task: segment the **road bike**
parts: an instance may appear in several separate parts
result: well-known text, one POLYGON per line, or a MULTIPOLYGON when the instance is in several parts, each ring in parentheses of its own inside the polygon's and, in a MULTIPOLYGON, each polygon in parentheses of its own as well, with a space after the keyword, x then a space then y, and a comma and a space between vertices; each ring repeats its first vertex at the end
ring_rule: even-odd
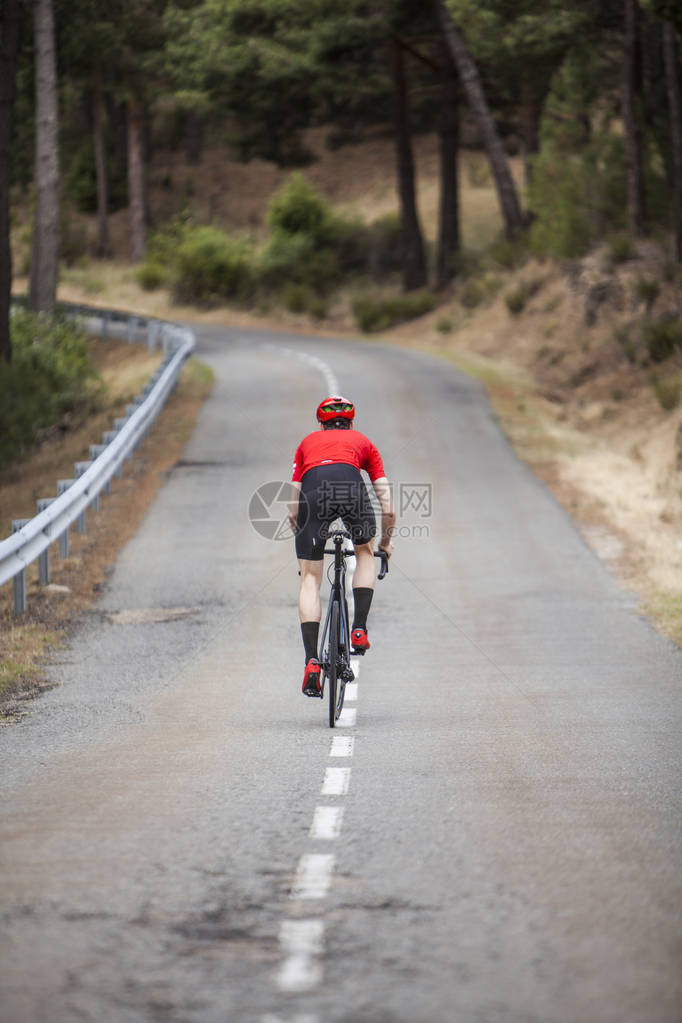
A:
MULTIPOLYGON (((354 556, 353 548, 345 544, 352 537, 346 529, 334 529, 326 539, 334 546, 325 547, 324 554, 333 554, 334 560, 329 566, 327 574, 331 587, 329 603, 319 645, 319 660, 322 668, 320 697, 324 699, 325 686, 328 692, 329 726, 334 728, 343 707, 346 685, 355 678, 350 661, 350 629, 346 591, 346 558, 354 556)), ((388 572, 388 556, 382 550, 375 552, 375 557, 381 558, 382 564, 377 577, 382 580, 388 572)))

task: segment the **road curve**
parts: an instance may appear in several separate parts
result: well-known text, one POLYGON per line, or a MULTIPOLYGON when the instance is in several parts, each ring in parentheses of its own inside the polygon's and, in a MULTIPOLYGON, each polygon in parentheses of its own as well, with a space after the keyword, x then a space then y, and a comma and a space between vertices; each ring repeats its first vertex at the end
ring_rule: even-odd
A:
POLYGON ((169 475, 136 536, 118 557, 106 594, 51 669, 60 685, 35 704, 28 718, 0 732, 2 913, 0 1015, 5 1023, 152 1023, 294 1023, 530 1023, 678 1023, 682 1015, 681 652, 652 630, 539 481, 511 452, 478 385, 433 359, 383 345, 198 327, 198 355, 216 371, 216 385, 182 458, 169 475), (378 587, 370 623, 371 653, 363 659, 341 729, 326 728, 324 706, 300 695, 302 659, 296 613, 297 574, 291 541, 266 540, 249 522, 248 503, 260 485, 288 478, 293 451, 332 381, 357 402, 359 427, 376 441, 403 505, 391 574, 378 587))

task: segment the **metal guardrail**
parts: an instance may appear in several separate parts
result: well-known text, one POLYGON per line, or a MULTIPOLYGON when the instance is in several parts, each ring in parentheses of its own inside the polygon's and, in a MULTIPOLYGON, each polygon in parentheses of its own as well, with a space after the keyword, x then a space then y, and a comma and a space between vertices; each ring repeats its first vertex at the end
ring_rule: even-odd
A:
MULTIPOLYGON (((69 550, 69 528, 75 521, 78 532, 85 532, 85 511, 90 506, 98 507, 100 493, 109 491, 112 477, 122 472, 123 464, 148 432, 176 383, 182 366, 196 346, 192 331, 175 324, 108 309, 61 303, 58 310, 66 315, 83 319, 88 333, 94 333, 98 324, 101 338, 123 334, 128 342, 145 341, 151 351, 161 346, 164 355, 163 362, 150 379, 137 399, 126 407, 126 416, 115 420, 113 429, 104 433, 101 445, 90 445, 90 461, 75 463, 73 479, 58 480, 56 497, 37 500, 38 513, 34 518, 13 520, 13 534, 0 542, 0 585, 14 579, 14 610, 17 615, 27 609, 26 568, 38 559, 40 585, 50 581, 49 547, 58 541, 60 558, 67 557, 69 550)), ((13 305, 24 305, 23 299, 12 299, 13 305)))

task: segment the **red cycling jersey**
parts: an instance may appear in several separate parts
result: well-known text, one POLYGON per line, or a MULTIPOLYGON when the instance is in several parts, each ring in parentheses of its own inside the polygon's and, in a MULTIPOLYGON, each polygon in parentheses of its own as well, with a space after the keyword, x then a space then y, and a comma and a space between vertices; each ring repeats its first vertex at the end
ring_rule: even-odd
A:
POLYGON ((367 471, 372 482, 385 475, 381 457, 376 447, 364 434, 352 429, 328 429, 314 432, 305 437, 297 449, 293 465, 292 481, 299 482, 308 470, 318 466, 339 463, 348 464, 367 471))

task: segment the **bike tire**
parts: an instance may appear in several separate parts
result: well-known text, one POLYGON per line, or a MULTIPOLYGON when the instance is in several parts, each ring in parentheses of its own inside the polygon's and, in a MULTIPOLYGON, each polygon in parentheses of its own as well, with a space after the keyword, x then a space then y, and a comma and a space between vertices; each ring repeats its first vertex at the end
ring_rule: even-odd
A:
POLYGON ((338 667, 339 627, 339 604, 335 601, 331 610, 328 647, 329 665, 327 677, 329 708, 329 727, 334 729, 337 718, 337 694, 338 680, 337 673, 338 667))
POLYGON ((346 682, 346 670, 350 667, 350 663, 347 649, 346 624, 348 621, 348 610, 346 604, 345 611, 345 618, 340 618, 338 645, 337 676, 336 720, 338 720, 344 704, 346 682), (339 675, 339 666, 342 672, 339 675))

